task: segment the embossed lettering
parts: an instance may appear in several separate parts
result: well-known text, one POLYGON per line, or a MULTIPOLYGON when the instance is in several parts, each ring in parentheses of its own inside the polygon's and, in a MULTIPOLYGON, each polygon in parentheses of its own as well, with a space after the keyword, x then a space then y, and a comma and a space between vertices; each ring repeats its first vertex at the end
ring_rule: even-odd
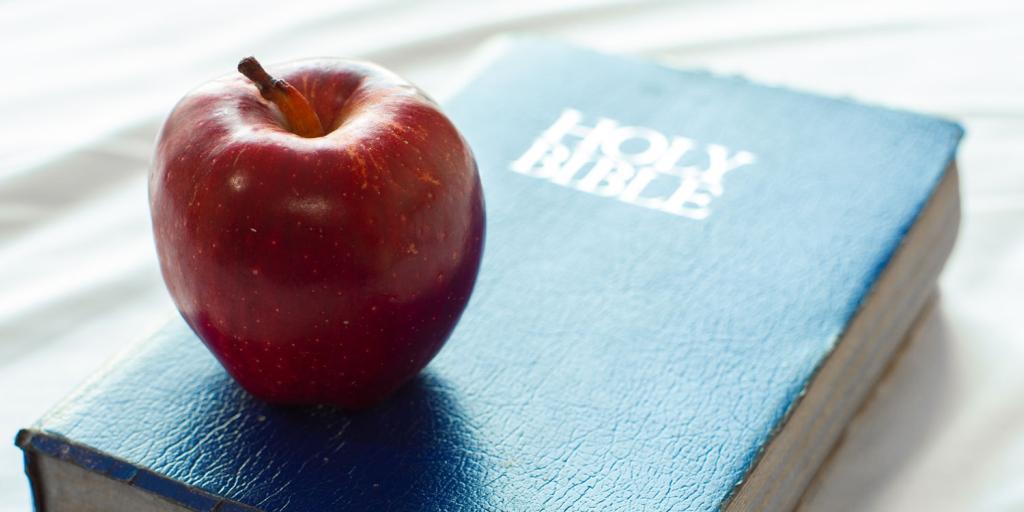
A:
POLYGON ((756 163, 756 155, 745 150, 733 151, 721 144, 710 143, 702 145, 690 138, 679 136, 668 137, 657 130, 645 127, 624 126, 612 119, 598 118, 588 125, 579 110, 568 108, 510 166, 511 170, 595 195, 612 198, 631 204, 697 220, 710 216, 713 200, 723 194, 725 176, 735 170, 756 163), (684 159, 695 164, 679 166, 684 159))

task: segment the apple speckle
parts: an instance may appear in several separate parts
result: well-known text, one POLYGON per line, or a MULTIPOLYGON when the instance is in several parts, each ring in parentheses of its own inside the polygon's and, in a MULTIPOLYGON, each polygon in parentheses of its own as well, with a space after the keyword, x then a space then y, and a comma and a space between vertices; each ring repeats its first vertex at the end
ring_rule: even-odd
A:
POLYGON ((228 181, 229 185, 233 190, 238 191, 242 191, 245 186, 245 179, 244 175, 240 174, 234 174, 228 181))

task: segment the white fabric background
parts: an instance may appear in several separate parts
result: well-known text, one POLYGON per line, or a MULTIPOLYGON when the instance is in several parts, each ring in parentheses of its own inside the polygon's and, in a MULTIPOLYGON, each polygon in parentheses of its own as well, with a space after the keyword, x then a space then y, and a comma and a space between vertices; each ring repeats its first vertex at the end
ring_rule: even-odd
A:
POLYGON ((231 70, 240 56, 255 54, 267 62, 317 55, 355 56, 379 61, 442 98, 476 45, 493 33, 509 30, 548 34, 610 51, 651 57, 676 65, 739 73, 762 81, 944 115, 964 121, 968 131, 960 157, 965 213, 960 240, 941 282, 941 301, 912 345, 858 419, 805 504, 811 510, 1024 510, 1024 185, 1024 3, 1014 0, 817 2, 804 0, 647 2, 585 0, 554 2, 523 0, 508 3, 316 2, 147 2, 21 0, 0 5, 0 289, 0 510, 26 510, 28 498, 19 451, 9 443, 18 427, 28 425, 119 348, 156 327, 174 312, 159 277, 151 240, 145 190, 145 170, 159 121, 189 87, 231 70))

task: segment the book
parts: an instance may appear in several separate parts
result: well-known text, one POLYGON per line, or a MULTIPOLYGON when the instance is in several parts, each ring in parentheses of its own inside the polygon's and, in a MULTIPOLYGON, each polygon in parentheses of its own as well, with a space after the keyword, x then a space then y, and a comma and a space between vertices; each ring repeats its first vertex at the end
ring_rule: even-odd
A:
POLYGON ((264 405, 240 390, 180 319, 131 348, 19 436, 38 510, 278 511, 353 510, 783 510, 793 507, 924 305, 956 237, 959 214, 955 152, 963 130, 952 121, 756 84, 744 79, 670 68, 541 40, 514 37, 491 45, 473 77, 444 107, 476 151, 489 212, 486 249, 475 293, 450 341, 423 374, 378 407, 352 414, 326 407, 287 408, 264 405))

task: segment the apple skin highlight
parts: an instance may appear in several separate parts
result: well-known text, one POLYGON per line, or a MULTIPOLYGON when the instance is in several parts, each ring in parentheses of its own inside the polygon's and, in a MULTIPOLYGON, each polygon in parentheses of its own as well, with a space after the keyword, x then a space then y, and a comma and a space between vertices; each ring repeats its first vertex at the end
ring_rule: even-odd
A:
POLYGON ((235 380, 253 395, 268 402, 283 404, 327 403, 355 410, 382 400, 423 369, 440 350, 462 314, 474 286, 483 249, 485 222, 483 195, 474 157, 466 141, 436 104, 410 83, 373 64, 335 59, 297 61, 268 69, 303 94, 323 125, 326 135, 306 138, 290 131, 282 111, 261 95, 255 83, 238 73, 196 88, 177 104, 160 131, 148 181, 153 228, 162 274, 173 299, 184 318, 235 380))

